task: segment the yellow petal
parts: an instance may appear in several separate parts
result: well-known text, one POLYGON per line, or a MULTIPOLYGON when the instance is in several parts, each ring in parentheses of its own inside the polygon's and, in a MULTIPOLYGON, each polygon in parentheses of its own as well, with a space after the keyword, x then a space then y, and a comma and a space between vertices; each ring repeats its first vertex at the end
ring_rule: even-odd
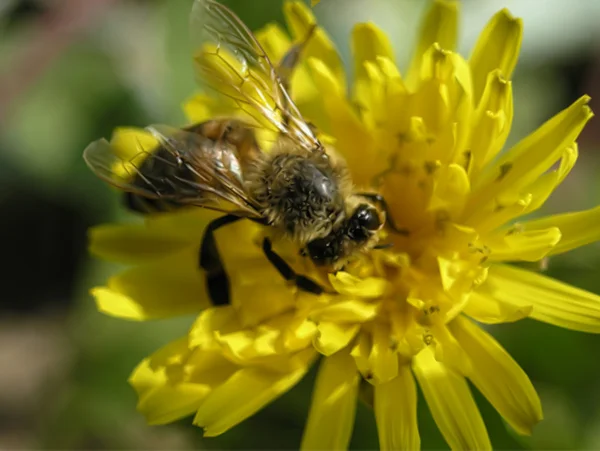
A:
POLYGON ((204 398, 210 392, 210 386, 206 384, 180 380, 177 376, 182 373, 181 365, 173 365, 167 369, 168 361, 176 362, 188 354, 187 339, 185 338, 176 340, 163 347, 149 358, 143 360, 137 367, 129 378, 129 382, 137 392, 139 398, 137 408, 146 418, 147 422, 152 425, 169 423, 194 413, 204 398))
POLYGON ((494 15, 481 34, 471 54, 470 63, 472 69, 475 105, 477 105, 483 92, 488 74, 496 69, 500 69, 501 73, 505 78, 510 79, 518 58, 522 39, 522 20, 514 18, 507 9, 503 9, 494 15))
POLYGON ((170 342, 153 353, 150 357, 143 360, 132 373, 129 379, 129 382, 135 390, 138 396, 142 397, 151 390, 167 382, 168 378, 166 372, 162 371, 169 363, 178 362, 182 362, 189 354, 188 338, 184 336, 170 342))
POLYGON ((486 332, 464 317, 459 316, 449 324, 452 332, 472 361, 473 370, 469 377, 478 388, 508 423, 520 434, 530 435, 534 425, 543 419, 540 399, 526 374, 494 338, 486 332))
MULTIPOLYGON (((228 270, 231 287, 231 304, 238 308, 241 322, 244 327, 250 327, 275 316, 293 307, 295 302, 295 294, 294 290, 268 261, 259 252, 258 247, 255 251, 258 255, 254 258, 248 259, 243 263, 241 259, 236 262, 236 267, 228 270)), ((230 258, 235 258, 238 254, 230 254, 230 258)))
POLYGON ((399 361, 399 357, 394 343, 391 338, 391 334, 390 327, 385 324, 377 324, 372 331, 372 345, 368 359, 370 381, 376 384, 388 382, 398 375, 399 361))
POLYGON ((257 330, 241 330, 226 334, 216 333, 216 340, 223 349, 223 352, 233 361, 241 365, 251 364, 259 358, 267 356, 272 356, 276 354, 275 344, 280 335, 278 331, 261 328, 257 330))
POLYGON ((355 26, 352 32, 351 47, 354 60, 354 69, 355 77, 359 80, 366 78, 365 62, 375 62, 378 56, 386 58, 393 62, 394 58, 393 48, 385 33, 372 23, 360 23, 355 26))
POLYGON ((126 161, 138 155, 141 149, 151 149, 157 146, 158 142, 155 137, 146 130, 130 127, 119 127, 114 130, 110 143, 112 148, 116 155, 126 161))
POLYGON ((434 43, 438 43, 441 48, 445 50, 454 50, 456 45, 458 24, 458 2, 437 0, 432 5, 426 15, 422 24, 417 45, 408 70, 406 80, 410 89, 415 89, 419 76, 422 64, 422 57, 426 52, 434 43))
POLYGON ((365 76, 361 79, 357 79, 354 85, 354 103, 356 104, 363 123, 373 133, 380 132, 380 128, 387 126, 389 119, 385 116, 386 112, 386 87, 387 81, 377 65, 377 64, 371 61, 366 61, 364 65, 365 76))
POLYGON ((561 239, 561 231, 556 227, 551 227, 546 229, 509 233, 503 233, 495 234, 486 239, 486 244, 489 248, 490 252, 489 261, 538 261, 548 254, 552 249, 561 239))
POLYGON ((343 350, 334 355, 324 358, 321 363, 313 392, 311 406, 300 449, 305 450, 322 450, 326 449, 335 450, 347 449, 351 437, 354 421, 359 382, 360 379, 352 358, 343 350))
POLYGON ((420 440, 417 422, 417 397, 416 386, 409 366, 403 365, 399 370, 397 377, 386 383, 375 385, 374 390, 374 407, 379 439, 380 450, 420 450, 420 440))
POLYGON ((316 84, 322 96, 323 106, 330 119, 331 134, 337 138, 335 149, 346 159, 353 181, 359 186, 368 185, 373 177, 385 169, 388 163, 383 159, 377 158, 378 153, 375 148, 373 138, 359 119, 345 97, 345 92, 336 80, 332 72, 320 60, 310 59, 308 64, 316 84), (365 154, 371 155, 372 158, 364 159, 365 154))
MULTIPOLYGON (((217 230, 215 234, 219 251, 224 266, 229 277, 231 289, 231 304, 237 308, 243 327, 250 327, 275 316, 294 305, 296 289, 287 282, 266 258, 257 242, 260 233, 260 228, 246 221, 240 221, 217 230)), ((295 263, 288 252, 281 252, 277 243, 275 251, 290 264, 295 263)), ((297 259, 296 254, 292 258, 297 259)))
POLYGON ((276 372, 254 367, 248 367, 239 370, 231 377, 213 390, 202 402, 194 419, 194 424, 204 428, 204 435, 208 437, 219 435, 241 422, 290 389, 303 377, 314 357, 314 351, 302 352, 305 366, 295 371, 283 374, 276 372))
POLYGON ((436 325, 431 329, 435 338, 435 348, 434 355, 437 361, 445 365, 451 371, 456 371, 457 373, 465 375, 470 373, 471 369, 471 362, 468 355, 464 351, 454 336, 451 334, 446 325, 436 325))
MULTIPOLYGON (((333 43, 325 31, 321 28, 317 26, 302 52, 303 61, 312 58, 320 60, 327 67, 342 90, 346 90, 345 70, 340 57, 333 43)), ((286 22, 296 42, 304 40, 309 30, 316 22, 313 12, 301 1, 293 1, 284 3, 283 10, 286 22)))
POLYGON ((335 290, 340 294, 348 296, 354 296, 366 299, 374 299, 379 298, 390 288, 390 284, 385 278, 374 277, 360 278, 343 271, 339 271, 334 274, 329 274, 329 280, 335 290))
POLYGON ((292 44, 292 41, 282 26, 277 23, 270 23, 254 33, 255 36, 271 60, 272 64, 277 64, 283 57, 290 48, 292 44))
POLYGON ((585 125, 594 116, 588 105, 590 98, 584 95, 567 108, 562 111, 546 122, 533 133, 521 141, 502 156, 490 169, 489 179, 499 179, 498 182, 507 186, 518 182, 520 186, 535 180, 538 176, 552 166, 561 155, 563 150, 572 145, 585 125))
POLYGON ((370 332, 364 331, 360 334, 353 347, 350 354, 354 358, 356 366, 366 380, 374 384, 384 383, 389 381, 396 377, 398 373, 399 363, 399 356, 397 350, 397 343, 392 339, 390 327, 385 324, 377 323, 370 332))
POLYGON ((353 300, 334 303, 322 308, 315 310, 310 313, 310 319, 316 322, 327 321, 333 321, 341 323, 351 322, 349 323, 364 322, 374 318, 378 311, 380 305, 376 304, 353 300))
POLYGON ((106 260, 132 264, 145 263, 151 260, 165 257, 170 254, 178 252, 185 248, 196 244, 193 240, 180 235, 170 234, 162 230, 151 229, 142 225, 116 224, 105 224, 89 229, 89 238, 90 242, 89 249, 92 254, 106 260))
POLYGON ((452 214, 463 206, 466 198, 470 192, 470 185, 468 176, 464 168, 457 164, 450 164, 439 169, 435 174, 433 190, 428 207, 429 210, 444 209, 452 214))
POLYGON ((294 316, 289 323, 290 324, 288 328, 284 330, 281 339, 281 343, 284 349, 289 352, 298 351, 311 345, 312 341, 318 332, 317 326, 314 322, 302 317, 294 316))
POLYGON ((500 70, 494 70, 488 74, 482 98, 476 110, 472 123, 472 132, 470 145, 473 161, 473 172, 477 172, 496 156, 502 149, 511 129, 513 114, 513 99, 511 82, 505 79, 500 70))
POLYGON ((218 332, 222 335, 242 329, 241 327, 237 313, 233 306, 227 306, 223 306, 208 308, 199 314, 191 328, 189 334, 189 345, 191 348, 198 347, 208 348, 213 342, 218 332))
POLYGON ((549 253, 549 255, 554 255, 562 253, 599 240, 600 238, 600 207, 595 207, 591 209, 577 212, 566 213, 550 216, 522 223, 520 226, 525 230, 539 230, 548 227, 559 227, 561 234, 561 239, 558 243, 549 253))
POLYGON ((593 333, 600 333, 600 296, 533 272, 505 265, 492 265, 485 283, 478 288, 479 292, 496 300, 501 303, 519 307, 534 307, 529 317, 545 322, 569 329, 593 333))
POLYGON ((490 213, 497 209, 498 205, 503 205, 501 197, 514 197, 513 195, 532 183, 554 165, 563 155, 565 149, 571 146, 585 125, 594 116, 587 104, 590 100, 588 96, 583 96, 569 107, 553 117, 534 132, 504 154, 486 170, 479 184, 475 189, 464 214, 468 217, 464 221, 469 225, 473 225, 488 217, 490 213))
POLYGON ((214 98, 212 98, 204 94, 197 94, 187 99, 183 104, 183 110, 186 117, 190 123, 195 124, 200 123, 213 118, 219 110, 214 98))
POLYGON ((317 327, 318 331, 313 341, 314 348, 322 354, 327 356, 335 353, 347 346, 352 339, 356 336, 360 328, 360 324, 340 324, 332 322, 320 322, 317 327))
POLYGON ((491 444, 482 418, 464 378, 448 369, 434 358, 430 348, 426 348, 413 358, 413 369, 433 417, 437 425, 451 449, 463 449, 484 450, 491 449, 491 444))
MULTIPOLYGON (((420 85, 411 100, 411 104, 413 117, 419 117, 423 119, 427 130, 433 133, 440 134, 443 129, 448 126, 451 110, 451 99, 447 84, 437 77, 433 76, 431 67, 435 68, 439 66, 443 67, 442 71, 446 73, 451 72, 451 59, 448 54, 435 44, 423 57, 422 77, 426 77, 420 85)), ((448 153, 448 149, 444 150, 448 153)))
POLYGON ((572 145, 563 150, 558 169, 545 173, 527 187, 526 189, 532 196, 532 200, 526 208, 523 214, 528 214, 540 208, 569 173, 574 166, 578 156, 578 148, 577 143, 573 143, 572 145))
POLYGON ((205 286, 205 280, 197 266, 195 253, 185 252, 132 268, 110 278, 106 287, 92 288, 91 293, 95 297, 98 309, 104 313, 109 315, 131 320, 145 320, 178 316, 198 312, 211 305, 205 286))
POLYGON ((508 323, 517 321, 524 318, 528 317, 533 309, 532 305, 526 306, 519 306, 501 303, 489 296, 475 291, 470 294, 470 299, 462 311, 479 322, 486 324, 508 323))

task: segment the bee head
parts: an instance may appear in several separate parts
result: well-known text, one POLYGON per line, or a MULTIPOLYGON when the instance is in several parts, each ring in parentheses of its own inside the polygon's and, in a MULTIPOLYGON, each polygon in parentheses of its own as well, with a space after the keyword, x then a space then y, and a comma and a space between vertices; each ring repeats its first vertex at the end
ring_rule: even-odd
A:
POLYGON ((337 266, 338 262, 346 258, 349 248, 363 247, 366 243, 370 242, 374 235, 383 227, 384 221, 382 214, 373 206, 365 203, 361 203, 356 208, 352 214, 339 229, 333 231, 327 236, 310 241, 306 246, 305 252, 317 266, 337 266))

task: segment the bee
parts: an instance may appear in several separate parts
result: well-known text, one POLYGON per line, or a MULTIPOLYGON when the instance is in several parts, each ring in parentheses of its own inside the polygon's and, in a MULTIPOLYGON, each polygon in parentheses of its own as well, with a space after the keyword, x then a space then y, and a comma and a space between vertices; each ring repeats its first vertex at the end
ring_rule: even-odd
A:
MULTIPOLYGON (((302 254, 327 271, 337 271, 357 253, 370 251, 378 246, 378 233, 387 221, 394 230, 398 230, 390 220, 384 199, 376 193, 355 193, 346 163, 333 149, 326 149, 317 137, 315 129, 304 119, 288 92, 289 78, 314 27, 309 31, 305 40, 293 46, 275 67, 252 33, 230 9, 212 0, 196 0, 192 9, 191 24, 193 38, 195 71, 202 84, 210 88, 242 113, 233 117, 217 118, 181 129, 158 125, 147 127, 160 144, 152 150, 140 149, 139 154, 125 161, 115 153, 109 142, 103 139, 90 144, 84 151, 84 160, 96 175, 126 192, 126 200, 130 208, 140 212, 196 205, 225 213, 207 226, 202 241, 199 264, 206 271, 209 293, 215 304, 227 303, 229 295, 227 276, 219 257, 213 234, 217 229, 240 219, 248 219, 270 227, 299 246, 302 254), (277 137, 268 152, 259 145, 255 130, 261 126, 275 131, 277 137)), ((268 259, 286 279, 295 283, 300 289, 319 294, 324 289, 310 278, 297 274, 272 248, 270 238, 264 238, 263 249, 268 259)))

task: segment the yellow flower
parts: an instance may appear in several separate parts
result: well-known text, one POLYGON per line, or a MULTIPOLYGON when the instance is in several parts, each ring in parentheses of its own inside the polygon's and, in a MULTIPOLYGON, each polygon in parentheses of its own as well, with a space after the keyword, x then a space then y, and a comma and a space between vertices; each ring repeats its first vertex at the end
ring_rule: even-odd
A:
MULTIPOLYGON (((200 312, 190 331, 140 363, 129 380, 139 394, 138 408, 151 424, 163 424, 194 413, 194 421, 209 437, 225 432, 295 385, 318 357, 322 356, 302 445, 306 449, 341 449, 349 444, 359 389, 371 390, 381 449, 418 449, 416 382, 422 391, 438 426, 451 449, 487 449, 492 446, 467 382, 468 378, 519 434, 528 434, 542 418, 541 402, 526 374, 490 334, 478 325, 511 322, 527 317, 566 328, 593 333, 600 333, 600 297, 507 262, 536 262, 599 239, 600 208, 535 219, 517 220, 539 209, 572 168, 577 157, 577 136, 592 115, 586 95, 502 154, 513 116, 511 76, 519 54, 523 24, 503 9, 488 22, 468 61, 456 53, 458 4, 437 0, 427 13, 411 64, 403 78, 395 65, 392 47, 384 34, 372 23, 356 25, 352 35, 355 80, 348 98, 343 65, 327 35, 319 28, 306 48, 303 62, 292 78, 291 91, 305 117, 321 129, 323 138, 346 158, 357 187, 377 190, 386 197, 393 221, 409 231, 407 237, 389 233, 384 238, 394 246, 362 256, 335 275, 322 276, 289 244, 277 243, 278 252, 299 272, 318 279, 327 290, 320 297, 300 291, 286 283, 261 252, 260 242, 267 229, 246 220, 220 229, 215 236, 231 283, 231 305, 211 308, 197 260, 202 229, 218 215, 201 209, 151 217, 142 225, 104 225, 91 231, 91 249, 97 256, 134 265, 93 290, 100 311, 130 320, 145 320, 200 312)), ((274 61, 280 58, 295 39, 301 39, 314 21, 311 11, 298 1, 284 5, 292 39, 277 25, 268 25, 256 35, 274 61)), ((112 145, 125 155, 148 136, 137 130, 118 129, 113 138, 112 145)), ((220 108, 199 95, 185 105, 191 122, 203 121, 220 108)))

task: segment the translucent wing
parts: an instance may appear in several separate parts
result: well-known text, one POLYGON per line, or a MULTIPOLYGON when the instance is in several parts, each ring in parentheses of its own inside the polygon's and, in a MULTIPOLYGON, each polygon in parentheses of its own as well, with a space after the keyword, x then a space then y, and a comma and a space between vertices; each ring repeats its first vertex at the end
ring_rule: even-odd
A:
POLYGON ((287 92, 269 58, 252 33, 234 13, 226 7, 212 0, 196 0, 192 9, 191 22, 192 43, 194 50, 194 60, 196 73, 200 83, 214 89, 230 101, 237 108, 254 120, 256 124, 273 128, 305 149, 313 151, 322 150, 322 146, 311 128, 305 121, 287 92))
POLYGON ((162 125, 155 125, 147 128, 159 143, 146 149, 140 142, 132 155, 124 155, 106 140, 102 139, 91 143, 84 151, 84 160, 97 176, 120 189, 143 198, 163 201, 171 205, 194 205, 249 217, 261 217, 252 198, 244 189, 240 159, 236 148, 224 142, 211 140, 200 134, 189 131, 177 129, 162 125))

